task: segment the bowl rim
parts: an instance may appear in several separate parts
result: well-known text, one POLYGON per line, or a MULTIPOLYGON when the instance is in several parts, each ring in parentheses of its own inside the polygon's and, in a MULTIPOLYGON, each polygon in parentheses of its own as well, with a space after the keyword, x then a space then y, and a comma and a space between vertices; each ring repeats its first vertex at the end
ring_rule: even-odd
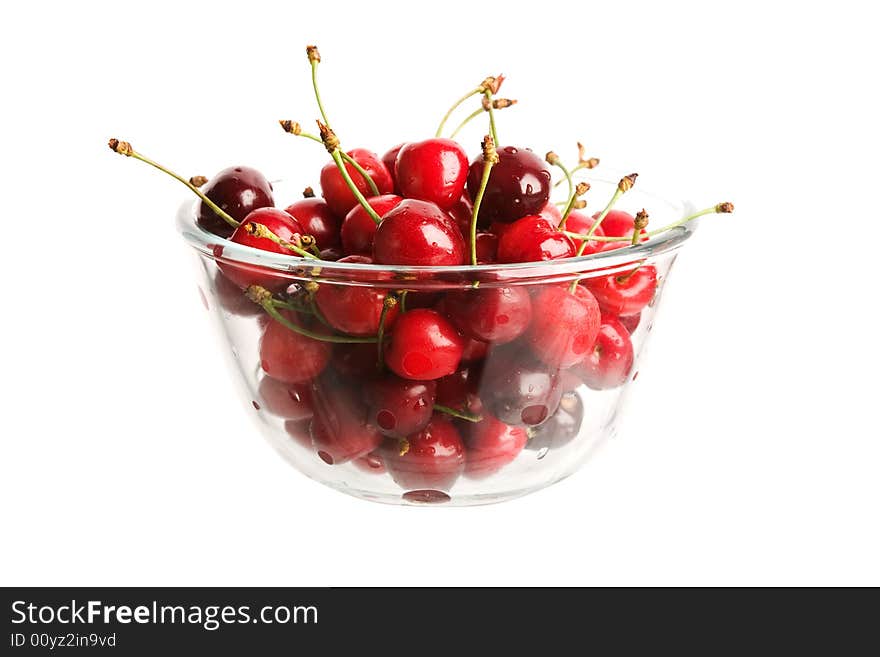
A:
MULTIPOLYGON (((577 257, 537 262, 505 263, 474 265, 413 266, 388 264, 342 263, 335 261, 317 261, 296 255, 275 253, 236 243, 205 230, 196 222, 199 199, 182 203, 177 214, 177 227, 188 244, 204 255, 217 261, 258 266, 282 273, 297 274, 304 270, 319 267, 324 274, 342 278, 346 272, 358 273, 360 277, 390 273, 395 275, 410 274, 423 278, 432 274, 443 276, 455 276, 523 278, 581 274, 598 270, 604 271, 675 252, 692 236, 699 224, 698 219, 672 229, 643 243, 577 257)), ((662 203, 678 218, 684 218, 695 211, 690 201, 672 201, 640 188, 635 195, 649 197, 652 201, 662 203)), ((617 184, 617 180, 596 177, 589 179, 591 183, 617 184)), ((273 185, 282 182, 273 179, 273 185)))

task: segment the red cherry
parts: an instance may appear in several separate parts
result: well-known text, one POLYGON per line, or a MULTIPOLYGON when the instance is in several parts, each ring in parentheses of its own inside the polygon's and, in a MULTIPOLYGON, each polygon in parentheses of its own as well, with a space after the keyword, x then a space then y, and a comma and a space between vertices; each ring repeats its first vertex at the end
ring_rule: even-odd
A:
MULTIPOLYGON (((356 198, 347 185, 335 163, 330 162, 321 169, 320 180, 323 195, 333 212, 339 217, 344 217, 358 202, 356 198)), ((347 153, 355 161, 366 171, 376 185, 380 195, 392 193, 394 187, 390 172, 374 152, 363 149, 353 149, 347 153)), ((346 170, 357 188, 365 196, 371 193, 368 184, 352 165, 346 162, 346 170)))
POLYGON ((545 363, 554 368, 568 368, 582 361, 594 345, 599 328, 601 319, 599 304, 590 292, 577 285, 575 293, 571 293, 566 286, 553 285, 540 289, 533 299, 533 320, 526 338, 533 352, 545 363))
POLYGON ((405 199, 396 207, 384 215, 374 237, 373 258, 376 263, 385 264, 438 266, 443 265, 463 265, 466 257, 466 248, 462 235, 450 217, 433 203, 412 199, 405 199))
POLYGON ((483 360, 487 354, 489 349, 489 344, 480 340, 476 340, 471 338, 466 338, 462 355, 462 363, 468 363, 483 360))
POLYGON ((222 272, 218 270, 214 277, 214 282, 213 287, 219 302, 223 309, 235 316, 245 317, 263 316, 263 311, 260 305, 251 302, 244 293, 241 287, 227 278, 222 272))
POLYGON ((466 195, 462 195, 462 197, 456 202, 447 211, 455 222, 463 236, 470 235, 470 227, 472 220, 473 207, 466 195))
POLYGON ((331 359, 332 368, 338 373, 345 377, 349 377, 355 379, 373 376, 377 371, 378 359, 377 348, 375 344, 363 343, 365 344, 336 344, 331 359))
POLYGON ((513 461, 524 448, 528 440, 528 434, 523 426, 512 426, 502 422, 487 412, 483 412, 482 421, 475 423, 461 423, 464 427, 465 443, 467 448, 466 457, 466 473, 472 477, 484 477, 492 474, 513 461))
POLYGON ((534 426, 542 424, 555 413, 562 395, 561 378, 558 371, 523 354, 521 345, 516 344, 489 352, 480 388, 483 402, 496 417, 507 424, 534 426))
POLYGON ((558 207, 552 202, 548 202, 544 206, 537 214, 539 216, 547 220, 552 226, 559 226, 562 219, 562 213, 558 207))
POLYGON ((448 293, 445 299, 444 308, 447 315, 465 336, 496 344, 500 344, 512 341, 524 332, 528 326, 532 315, 530 296, 525 287, 508 287, 506 288, 480 288, 476 290, 455 290, 448 293))
POLYGON ((577 373, 588 387, 597 390, 611 389, 620 386, 627 380, 632 368, 634 357, 633 347, 627 330, 620 321, 609 316, 603 318, 595 344, 586 358, 577 368, 577 373))
POLYGON ((451 139, 441 138, 433 138, 419 142, 409 143, 402 147, 397 157, 395 170, 397 184, 403 196, 431 202, 444 210, 449 210, 459 201, 464 190, 468 174, 468 158, 462 146, 451 139))
POLYGON ((433 380, 455 372, 460 362, 464 346, 464 340, 452 324, 436 311, 427 309, 415 309, 399 315, 389 344, 386 349, 385 362, 391 370, 403 378, 418 380, 433 380))
POLYGON ((572 240, 559 231, 545 219, 537 216, 528 216, 514 222, 501 234, 498 245, 498 263, 533 262, 571 257, 576 255, 576 249, 572 240))
POLYGON ((279 417, 289 420, 304 420, 312 417, 313 413, 311 401, 311 391, 309 386, 305 384, 287 384, 266 376, 260 380, 257 392, 261 408, 279 417))
POLYGON ((477 395, 482 374, 482 368, 479 363, 470 365, 442 378, 437 381, 436 402, 449 408, 479 414, 483 407, 477 395))
MULTIPOLYGON (((373 219, 359 203, 346 215, 341 228, 341 239, 343 251, 346 255, 372 255, 374 236, 378 227, 373 219)), ((367 198, 367 202, 381 217, 399 205, 403 198, 396 195, 389 194, 380 196, 367 198)))
MULTIPOLYGON (((237 166, 224 169, 208 181, 202 189, 206 196, 234 219, 240 222, 255 209, 274 206, 271 183, 257 170, 247 166, 237 166)), ((209 207, 200 201, 199 203, 197 223, 204 229, 214 234, 227 238, 232 234, 233 228, 209 207)))
MULTIPOLYGON (((266 327, 260 343, 260 360, 263 371, 272 378, 290 384, 301 383, 312 379, 323 371, 329 361, 331 353, 330 344, 304 336, 289 329, 276 321, 270 321, 266 327)), ((291 313, 280 311, 291 321, 296 321, 291 313)))
POLYGON ((406 490, 441 490, 450 488, 463 470, 465 462, 465 448, 460 434, 453 424, 445 418, 435 415, 424 429, 407 437, 400 445, 395 444, 382 452, 388 470, 395 482, 406 490))
POLYGON ((654 266, 646 265, 629 272, 622 272, 585 280, 581 282, 593 293, 604 313, 611 315, 632 315, 638 313, 652 301, 657 287, 657 272, 654 266))
POLYGON ((499 240, 498 236, 490 232, 479 232, 476 236, 476 242, 477 264, 493 264, 497 262, 497 256, 499 240))
MULTIPOLYGON (((290 250, 266 238, 253 235, 247 232, 246 227, 249 222, 259 223, 265 226, 283 240, 294 242, 304 233, 301 226, 294 218, 284 211, 274 208, 260 208, 247 215, 240 225, 232 234, 231 241, 239 244, 266 251, 288 255, 293 254, 290 250)), ((274 292, 285 288, 291 283, 288 279, 263 267, 220 261, 218 267, 228 279, 243 289, 253 285, 260 285, 274 292)), ((218 257, 222 255, 223 246, 216 246, 215 253, 218 257)))
POLYGON ((365 396, 369 407, 368 421, 377 428, 385 436, 401 438, 421 430, 428 424, 433 413, 437 384, 433 381, 415 381, 404 379, 391 375, 373 381, 367 385, 365 396))
MULTIPOLYGON (((376 336, 379 326, 387 291, 378 287, 343 284, 321 283, 315 295, 315 301, 321 313, 331 326, 341 332, 355 336, 376 336)), ((387 311, 384 325, 386 330, 392 326, 398 314, 398 306, 393 306, 387 311)), ((354 263, 369 264, 373 261, 365 256, 347 256, 338 262, 343 263, 354 263)))
POLYGON ((623 315, 618 318, 620 322, 626 329, 630 334, 634 333, 640 323, 641 319, 641 312, 631 315, 623 315))
POLYGON ((340 227, 341 223, 338 217, 334 214, 325 200, 318 198, 304 198, 289 205, 285 211, 296 219, 302 228, 304 234, 314 237, 319 250, 340 246, 340 227))
POLYGON ((395 175, 396 162, 399 151, 406 145, 405 141, 388 150, 382 157, 382 161, 390 173, 394 184, 394 194, 400 194, 400 192, 395 175))
MULTIPOLYGON (((630 214, 621 210, 612 209, 607 214, 600 226, 606 236, 611 237, 632 237, 634 229, 634 217, 630 214)), ((643 228, 640 233, 644 235, 646 231, 643 228)), ((592 218, 597 219, 599 215, 599 212, 592 218)), ((645 236, 641 241, 648 240, 645 236)), ((623 245, 628 245, 624 242, 623 245)))
MULTIPOLYGON (((577 211, 572 211, 567 218, 565 228, 568 231, 585 235, 589 233, 590 230, 595 223, 595 218, 577 211)), ((590 240, 581 255, 589 255, 603 250, 603 245, 608 243, 599 242, 590 240)), ((605 236, 604 227, 604 222, 596 230, 593 234, 600 237, 605 236)), ((580 248, 582 242, 575 240, 576 247, 580 248)))
POLYGON ((331 465, 343 463, 367 455, 382 444, 382 436, 375 428, 366 422, 366 409, 354 391, 336 378, 331 376, 318 379, 312 386, 312 393, 315 413, 310 428, 313 447, 324 462, 331 465))
MULTIPOLYGON (((539 212, 549 200, 551 189, 551 175, 548 164, 529 150, 508 146, 498 149, 499 160, 492 168, 482 201, 479 220, 482 225, 489 225, 492 221, 510 222, 539 212)), ((467 180, 467 188, 471 199, 475 199, 480 189, 484 165, 482 157, 477 157, 471 164, 467 180)))

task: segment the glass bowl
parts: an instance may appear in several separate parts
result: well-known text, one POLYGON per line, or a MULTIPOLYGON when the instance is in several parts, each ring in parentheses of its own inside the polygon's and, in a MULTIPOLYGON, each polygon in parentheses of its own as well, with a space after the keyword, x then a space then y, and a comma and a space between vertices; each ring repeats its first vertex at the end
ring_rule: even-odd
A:
MULTIPOLYGON (((178 228, 196 255, 199 290, 228 348, 224 349, 247 410, 274 448, 301 473, 337 490, 362 499, 393 504, 466 506, 493 503, 529 494, 573 474, 614 431, 629 388, 639 373, 639 361, 678 250, 694 234, 695 221, 638 245, 557 261, 464 267, 405 267, 323 261, 319 264, 296 256, 281 255, 238 245, 203 230, 196 223, 197 204, 185 203, 178 214, 178 228), (388 312, 382 360, 387 362, 396 326, 408 312, 435 320, 438 314, 458 335, 425 356, 395 353, 395 371, 408 377, 394 375, 388 362, 381 363, 376 336, 371 343, 327 343, 324 336, 335 333, 319 321, 313 294, 322 287, 354 304, 363 294, 396 295, 404 300, 388 312), (575 323, 572 331, 555 324, 554 312, 564 313, 567 296, 573 282, 591 291, 602 304, 602 325, 594 347, 578 343, 591 329, 575 323), (223 273, 255 270, 288 304, 281 315, 295 327, 305 328, 322 339, 304 337, 270 317, 262 306, 256 304, 223 273), (461 308, 496 314, 493 329, 483 333, 461 308), (638 281, 641 291, 627 300, 614 293, 615 281, 638 281), (432 377, 422 384, 407 380, 432 377)), ((694 209, 687 203, 672 203, 634 188, 623 197, 617 207, 633 212, 645 206, 651 214, 652 225, 662 226, 689 215, 694 209)), ((610 198, 618 182, 591 179, 591 198, 610 198)), ((293 191, 276 184, 276 198, 294 197, 293 191)))

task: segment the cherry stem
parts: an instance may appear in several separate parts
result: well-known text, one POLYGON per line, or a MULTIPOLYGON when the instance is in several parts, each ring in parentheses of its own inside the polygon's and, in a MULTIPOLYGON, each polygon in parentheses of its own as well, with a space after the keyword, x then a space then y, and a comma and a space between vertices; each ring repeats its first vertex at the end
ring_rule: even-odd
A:
MULTIPOLYGON (((485 87, 481 85, 478 87, 473 89, 457 100, 449 109, 443 117, 435 133, 435 138, 441 137, 446 123, 452 114, 460 105, 473 96, 483 92, 485 87)), ((460 129, 463 126, 459 126, 460 129)))
POLYGON ((381 372, 384 368, 384 344, 385 324, 388 312, 399 302, 393 294, 388 294, 384 299, 379 321, 379 326, 377 332, 377 369, 381 372))
POLYGON ((471 264, 475 266, 478 264, 476 245, 477 223, 480 209, 492 168, 498 160, 498 156, 495 147, 495 142, 491 136, 485 135, 483 142, 483 158, 484 168, 481 179, 480 187, 474 201, 473 212, 470 227, 470 240, 471 264))
POLYGON ((221 218, 234 228, 238 227, 240 223, 223 210, 209 198, 196 186, 193 183, 149 158, 135 151, 128 142, 120 141, 114 138, 109 140, 108 145, 114 152, 137 159, 161 171, 182 183, 194 193, 221 218))
POLYGON ((435 410, 454 417, 474 423, 482 421, 482 416, 464 411, 457 410, 452 408, 441 405, 435 403, 433 408, 435 410))
POLYGON ((298 245, 281 238, 272 231, 266 226, 257 222, 249 221, 245 226, 245 230, 251 235, 260 238, 266 239, 284 248, 294 252, 304 258, 316 260, 320 259, 307 251, 298 245))
POLYGON ((399 300, 400 312, 402 313, 406 312, 406 301, 408 290, 403 290, 399 292, 399 300))
POLYGON ((620 284, 625 284, 641 267, 645 263, 641 262, 630 271, 623 275, 616 277, 616 281, 620 284))
POLYGON ((320 62, 320 54, 315 46, 308 46, 307 51, 311 68, 311 76, 314 93, 318 107, 324 123, 329 126, 330 123, 322 103, 317 80, 317 73, 318 65, 320 62))
POLYGON ((304 328, 290 321, 278 312, 276 305, 276 301, 268 290, 258 285, 252 285, 245 290, 248 298, 262 307, 268 315, 290 330, 306 337, 319 341, 343 344, 372 344, 378 340, 374 337, 368 337, 360 338, 356 337, 319 334, 304 328))
MULTIPOLYGON (((733 211, 733 205, 729 203, 722 203, 715 206, 704 209, 660 228, 642 234, 639 239, 644 238, 651 238, 683 225, 700 217, 712 214, 729 213, 733 211)), ((564 234, 575 240, 590 240, 600 242, 630 242, 633 238, 629 236, 590 236, 587 234, 577 233, 569 231, 563 231, 564 234)))
MULTIPOLYGON (((378 187, 370 175, 357 161, 344 151, 340 151, 342 159, 353 167, 364 179, 370 187, 372 196, 376 196, 380 195, 378 187)), ((285 131, 296 136, 300 136, 319 143, 323 143, 319 136, 306 132, 302 131, 297 123, 285 121, 280 122, 285 131)))
POLYGON ((483 93, 487 102, 486 109, 489 115, 490 129, 490 133, 495 144, 499 144, 496 127, 494 112, 492 91, 490 89, 486 89, 483 93))
POLYGON ((340 149, 337 147, 331 152, 331 156, 336 164, 343 179, 358 201, 363 208, 377 225, 381 222, 381 218, 378 214, 369 204, 364 196, 357 187, 351 178, 344 164, 340 149))
POLYGON ((559 230, 564 230, 567 219, 573 208, 577 195, 575 186, 570 171, 562 162, 558 155, 552 151, 547 154, 546 159, 550 164, 556 166, 561 169, 565 176, 565 178, 568 182, 569 194, 561 220, 558 226, 559 230))
POLYGON ((466 117, 456 128, 450 136, 451 139, 454 139, 463 128, 472 120, 484 112, 485 110, 481 107, 476 110, 466 117))

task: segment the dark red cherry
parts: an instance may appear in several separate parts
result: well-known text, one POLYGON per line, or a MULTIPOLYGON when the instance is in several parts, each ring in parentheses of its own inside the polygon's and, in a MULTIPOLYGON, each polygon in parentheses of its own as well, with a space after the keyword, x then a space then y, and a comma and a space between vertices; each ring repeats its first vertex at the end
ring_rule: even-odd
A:
POLYGON ((223 309, 233 315, 244 317, 262 316, 263 312, 262 308, 248 299, 240 286, 227 278, 219 269, 214 276, 214 290, 218 300, 223 309))
MULTIPOLYGON (((259 223, 265 226, 283 240, 295 242, 304 231, 295 219, 284 211, 274 208, 260 208, 247 215, 238 228, 232 233, 230 240, 235 243, 266 251, 287 255, 295 255, 288 249, 266 238, 252 235, 245 230, 249 222, 259 223)), ((228 279, 243 289, 253 285, 260 285, 274 292, 286 288, 291 281, 277 273, 271 271, 265 267, 220 261, 218 267, 228 279)), ((215 255, 222 256, 223 250, 222 244, 215 247, 215 255)))
POLYGON ((470 201, 465 194, 447 211, 459 228, 463 236, 469 236, 473 209, 470 201))
POLYGON ((454 290, 447 294, 444 303, 444 308, 447 315, 465 336, 496 344, 503 344, 513 340, 527 330, 532 314, 530 295, 524 286, 500 288, 479 288, 475 290, 454 290))
POLYGON ((496 417, 507 424, 533 426, 540 425, 556 412, 562 393, 561 379, 558 371, 523 354, 523 345, 514 345, 489 352, 480 387, 480 392, 483 403, 496 417))
POLYGON ((393 479, 405 490, 448 490, 463 471, 465 462, 465 448, 460 433, 450 421, 436 414, 426 427, 401 441, 392 443, 382 453, 387 468, 393 479))
POLYGON ((341 375, 353 379, 360 379, 373 376, 377 373, 378 365, 378 358, 377 345, 367 343, 363 344, 335 344, 331 360, 332 369, 341 375))
POLYGON ((478 398, 478 394, 482 373, 481 364, 471 363, 470 365, 442 378, 437 381, 436 403, 454 409, 479 414, 482 409, 482 405, 478 398))
POLYGON ((493 474, 513 461, 524 448, 528 440, 528 434, 523 426, 512 426, 502 422, 488 412, 484 412, 481 421, 476 423, 462 422, 466 449, 466 472, 470 477, 479 478, 493 474))
POLYGON ((577 373, 586 385, 592 389, 601 390, 615 388, 623 384, 627 379, 632 369, 634 356, 632 344, 627 330, 619 320, 609 316, 603 318, 595 344, 585 359, 577 368, 577 373))
POLYGON ((489 348, 489 343, 470 338, 466 338, 462 355, 462 363, 470 363, 484 359, 488 352, 489 348))
POLYGON ((502 233, 499 238, 497 258, 499 263, 533 262, 571 257, 576 255, 576 249, 572 240, 559 231, 545 219, 538 216, 529 216, 520 219, 509 225, 502 233))
POLYGON ((376 426, 383 435, 398 438, 403 438, 424 428, 430 420, 433 412, 437 384, 433 381, 417 381, 402 379, 393 375, 388 375, 367 384, 365 394, 369 409, 368 420, 372 425, 376 426))
POLYGON ((399 315, 390 341, 385 352, 385 361, 389 368, 399 376, 407 379, 420 380, 433 380, 455 372, 460 362, 464 346, 464 340, 453 325, 436 311, 428 309, 415 309, 399 315))
MULTIPOLYGON (((343 251, 346 255, 372 255, 374 236, 378 227, 373 219, 359 203, 345 216, 341 229, 341 239, 343 251)), ((367 202, 381 217, 401 203, 403 198, 393 194, 389 194, 380 196, 367 198, 367 202)))
POLYGON ((314 237, 319 250, 338 247, 340 243, 340 231, 341 221, 332 211, 324 199, 316 198, 304 198, 289 205, 285 211, 298 221, 303 230, 303 234, 314 237))
POLYGON ((526 449, 531 450, 551 449, 561 447, 567 444, 577 437, 580 431, 583 420, 584 407, 577 393, 571 391, 563 394, 558 409, 544 424, 532 430, 532 436, 527 443, 526 449))
POLYGON ((582 283, 593 293, 603 312, 609 315, 632 315, 638 313, 652 301, 657 287, 657 272, 654 266, 647 265, 628 272, 621 272, 595 278, 585 279, 582 283))
MULTIPOLYGON (((344 217, 358 202, 356 198, 347 185, 335 163, 331 161, 322 168, 320 176, 322 194, 333 212, 339 217, 344 217)), ((392 193, 394 187, 390 172, 374 152, 363 149, 353 149, 347 153, 353 159, 366 171, 376 185, 380 195, 392 193)), ((352 165, 346 162, 345 167, 355 185, 364 196, 369 196, 371 191, 367 182, 352 165)))
MULTIPOLYGON (((492 221, 512 222, 525 216, 538 213, 548 201, 551 191, 551 175, 548 164, 530 150, 509 146, 498 149, 499 161, 492 168, 481 205, 479 220, 482 225, 489 225, 492 221)), ((467 188, 471 199, 475 199, 480 188, 483 171, 483 159, 479 155, 470 166, 467 182, 467 188)))
MULTIPOLYGON (((634 217, 630 214, 621 210, 612 209, 608 213, 600 226, 606 236, 611 237, 632 237, 634 229, 634 217)), ((641 229, 641 234, 646 233, 645 229, 641 229)), ((648 237, 643 237, 640 241, 645 241, 648 237)), ((593 218, 598 218, 599 212, 593 218)))
MULTIPOLYGON (((565 229, 568 231, 585 235, 589 233, 596 219, 583 213, 576 211, 572 211, 566 221, 565 229)), ((590 240, 581 255, 589 255, 603 250, 603 245, 608 243, 599 242, 590 240)), ((600 237, 605 236, 604 228, 604 223, 595 230, 594 235, 600 237)), ((582 242, 578 240, 574 240, 575 244, 579 249, 582 242)))
POLYGON ((626 329, 630 335, 633 334, 640 324, 641 320, 641 312, 631 315, 624 315, 617 317, 620 322, 626 329))
POLYGON ((579 285, 572 294, 566 285, 550 285, 539 290, 533 300, 533 318, 526 340, 538 358, 552 368, 568 368, 582 361, 594 345, 599 329, 601 318, 599 305, 593 295, 579 285))
POLYGON ((311 399, 311 388, 306 384, 289 384, 278 381, 266 375, 260 381, 257 392, 261 408, 279 417, 289 420, 304 420, 312 417, 313 413, 311 399))
MULTIPOLYGON (((331 354, 330 343, 313 339, 295 332, 275 321, 270 321, 266 327, 260 343, 260 360, 263 371, 272 378, 290 384, 301 383, 312 379, 322 372, 328 363, 331 354)), ((297 322, 293 314, 282 311, 290 321, 297 322)))
POLYGON ((405 141, 388 150, 381 158, 383 163, 391 174, 394 185, 394 194, 400 194, 400 190, 395 175, 396 162, 398 154, 402 148, 406 145, 405 141))
POLYGON ((313 447, 324 462, 331 465, 342 463, 362 457, 372 452, 382 444, 382 435, 366 421, 366 408, 355 390, 334 376, 323 376, 312 384, 314 415, 310 428, 313 447))
POLYGON ((477 264, 493 264, 497 262, 497 256, 499 240, 498 236, 490 232, 477 232, 476 238, 477 264))
MULTIPOLYGON (((272 186, 260 172, 248 166, 237 166, 224 169, 210 179, 202 189, 206 196, 234 219, 241 222, 254 209, 274 206, 272 186)), ((202 228, 214 234, 227 238, 233 233, 233 228, 200 200, 197 221, 202 228)))
POLYGON ((336 261, 340 260, 344 256, 341 250, 335 247, 331 248, 321 249, 320 252, 320 259, 327 261, 336 261))
POLYGON ((468 162, 466 153, 458 142, 445 138, 431 138, 424 141, 409 143, 402 147, 396 159, 396 181, 402 196, 431 202, 444 210, 450 210, 461 198, 468 174, 468 162))
MULTIPOLYGON (((320 284, 315 294, 315 301, 322 315, 332 327, 343 333, 355 336, 375 336, 379 327, 387 291, 378 287, 327 283, 320 284)), ((386 313, 384 326, 386 330, 392 326, 398 314, 398 308, 395 304, 386 313)), ((373 261, 367 256, 346 256, 338 262, 343 263, 352 263, 369 264, 373 261)))
POLYGON ((373 248, 373 258, 376 263, 385 264, 439 266, 464 264, 466 256, 465 242, 458 228, 450 217, 433 203, 412 199, 406 199, 383 216, 375 234, 373 248))

